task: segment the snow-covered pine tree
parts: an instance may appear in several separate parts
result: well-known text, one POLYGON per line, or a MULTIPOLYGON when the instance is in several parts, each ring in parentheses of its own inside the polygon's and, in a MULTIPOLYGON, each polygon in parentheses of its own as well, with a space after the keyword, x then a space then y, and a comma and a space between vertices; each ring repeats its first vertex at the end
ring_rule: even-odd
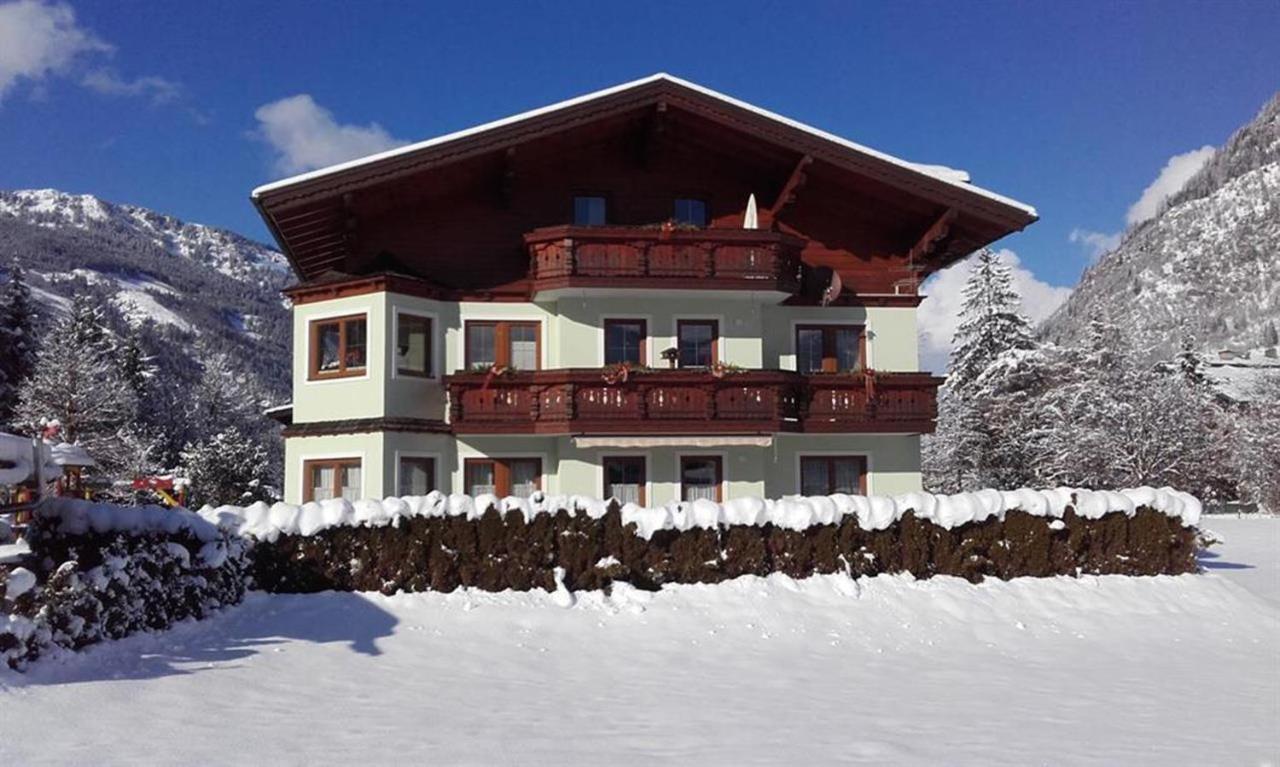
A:
POLYGON ((1010 271, 990 249, 984 249, 978 253, 974 266, 963 291, 964 301, 950 359, 947 386, 954 391, 962 391, 980 376, 998 356, 1010 349, 1032 350, 1036 345, 1029 322, 1021 313, 1021 298, 1014 287, 1010 271))
POLYGON ((189 505, 196 506, 206 504, 231 504, 244 505, 257 501, 272 501, 277 499, 272 483, 267 451, 259 442, 245 435, 233 426, 206 439, 186 446, 181 455, 182 465, 179 472, 191 482, 189 505))
POLYGON ((141 335, 138 328, 126 322, 117 347, 116 354, 121 377, 130 388, 140 403, 147 398, 149 383, 155 375, 154 357, 145 351, 141 335))
POLYGON ((1225 424, 1213 402, 1211 390, 1190 345, 1174 365, 1147 366, 1140 362, 1126 332, 1103 314, 1092 318, 1077 374, 1047 395, 1061 402, 1061 409, 1067 416, 1059 431, 1059 440, 1071 449, 1056 460, 1061 483, 1101 488, 1172 485, 1210 499, 1229 493, 1230 471, 1224 458, 1225 424))
POLYGON ((1269 320, 1263 329, 1262 336, 1262 345, 1265 347, 1273 347, 1280 346, 1280 331, 1277 330, 1277 326, 1273 320, 1269 320))
POLYGON ((63 438, 83 445, 98 464, 93 473, 113 479, 117 478, 125 455, 122 433, 136 418, 137 403, 132 391, 122 379, 109 334, 105 326, 105 310, 99 302, 87 295, 76 295, 67 316, 58 321, 46 338, 36 359, 33 373, 23 385, 15 417, 16 422, 27 431, 36 432, 46 423, 56 420, 61 424, 63 438))
POLYGON ((34 367, 38 346, 34 325, 35 315, 29 287, 25 283, 23 268, 14 262, 9 271, 8 280, 0 294, 0 428, 6 427, 12 420, 23 384, 30 376, 34 367))
POLYGON ((201 436, 221 432, 234 427, 244 435, 259 431, 263 418, 261 414, 264 397, 255 381, 247 375, 238 362, 225 352, 203 342, 198 342, 195 351, 203 372, 192 393, 191 422, 201 436))
POLYGON ((1036 348, 1030 325, 1021 312, 1021 299, 1013 285, 1010 271, 991 250, 985 249, 979 252, 963 292, 964 302, 954 340, 947 381, 939 393, 939 415, 937 432, 924 440, 923 463, 926 485, 934 491, 955 492, 998 481, 983 468, 990 463, 989 455, 1003 437, 984 411, 993 406, 989 398, 994 381, 987 379, 987 392, 978 391, 975 385, 989 367, 1003 354, 1012 350, 1030 351, 1036 348))
POLYGON ((1232 462, 1240 490, 1239 500, 1258 503, 1265 512, 1280 513, 1280 377, 1268 377, 1259 381, 1250 393, 1250 402, 1242 409, 1232 414, 1234 418, 1232 462))

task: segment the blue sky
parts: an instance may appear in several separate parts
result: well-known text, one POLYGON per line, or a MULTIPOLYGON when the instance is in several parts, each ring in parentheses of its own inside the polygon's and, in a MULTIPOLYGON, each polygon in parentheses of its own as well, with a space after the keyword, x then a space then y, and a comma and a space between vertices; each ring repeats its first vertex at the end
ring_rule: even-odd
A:
POLYGON ((1039 282, 1071 286, 1090 260, 1090 244, 1124 229, 1127 213, 1173 157, 1222 142, 1280 86, 1280 2, 1019 2, 767 3, 581 2, 509 3, 246 2, 186 3, 0 1, 0 188, 52 187, 145 206, 269 239, 246 197, 250 189, 291 167, 393 139, 418 140, 663 70, 905 158, 968 169, 977 183, 1038 206, 1043 220, 1003 242, 1039 282), (305 94, 272 110, 261 107, 305 94))

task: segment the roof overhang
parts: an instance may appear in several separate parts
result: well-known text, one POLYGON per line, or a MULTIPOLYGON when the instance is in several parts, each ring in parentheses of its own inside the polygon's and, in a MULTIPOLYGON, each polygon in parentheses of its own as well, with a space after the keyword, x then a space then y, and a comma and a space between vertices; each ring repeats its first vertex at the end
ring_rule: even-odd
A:
MULTIPOLYGON (((1034 207, 969 183, 967 173, 940 166, 912 163, 676 77, 661 73, 446 135, 262 185, 253 190, 251 197, 279 244, 299 272, 290 239, 280 228, 278 218, 320 201, 334 199, 411 174, 516 146, 520 143, 657 103, 683 108, 737 130, 888 185, 986 223, 986 230, 1007 233, 1020 230, 1039 218, 1034 207)), ((307 227, 307 238, 330 237, 339 248, 345 234, 336 227, 330 232, 317 232, 318 226, 307 227)))

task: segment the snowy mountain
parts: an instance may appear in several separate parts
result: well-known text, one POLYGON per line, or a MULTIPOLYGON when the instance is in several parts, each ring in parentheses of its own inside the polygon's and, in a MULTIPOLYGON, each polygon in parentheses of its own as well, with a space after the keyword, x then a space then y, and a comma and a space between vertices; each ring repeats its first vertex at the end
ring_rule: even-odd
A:
POLYGON ((1156 216, 1128 231, 1120 245, 1088 270, 1066 303, 1044 323, 1040 333, 1053 342, 1079 344, 1087 331, 1090 319, 1103 313, 1131 334, 1135 348, 1150 361, 1171 359, 1187 336, 1202 353, 1227 347, 1249 349, 1275 345, 1276 325, 1280 324, 1280 97, 1278 93, 1249 124, 1239 130, 1156 216))
POLYGON ((73 228, 114 232, 127 237, 138 237, 148 241, 172 255, 202 264, 241 281, 267 281, 279 284, 282 277, 287 279, 289 267, 284 256, 271 248, 229 231, 187 222, 141 207, 106 202, 91 195, 74 195, 50 189, 0 192, 0 217, 8 216, 49 229, 73 228))
POLYGON ((42 308, 40 324, 45 325, 68 305, 70 297, 77 292, 99 293, 119 310, 125 320, 143 332, 161 370, 191 369, 191 349, 195 342, 225 352, 255 373, 267 390, 284 394, 289 384, 289 314, 278 291, 292 279, 286 259, 275 250, 229 231, 187 222, 140 207, 107 202, 90 195, 75 195, 47 189, 0 192, 0 278, 14 261, 23 266, 34 297, 42 308))

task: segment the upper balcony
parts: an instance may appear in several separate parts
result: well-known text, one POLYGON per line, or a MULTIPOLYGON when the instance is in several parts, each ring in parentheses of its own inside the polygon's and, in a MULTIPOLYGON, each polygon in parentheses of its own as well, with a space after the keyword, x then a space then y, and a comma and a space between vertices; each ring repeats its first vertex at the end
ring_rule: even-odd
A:
POLYGON ((932 433, 936 418, 936 388, 943 380, 924 373, 803 374, 777 370, 719 371, 692 369, 630 371, 625 380, 600 369, 565 369, 502 373, 460 373, 448 376, 451 429, 456 434, 762 434, 782 432, 842 433, 932 433))
POLYGON ((681 289, 775 292, 780 300, 799 291, 803 239, 768 230, 598 226, 594 227, 564 225, 537 229, 523 236, 531 257, 530 276, 534 296, 561 289, 681 289))

